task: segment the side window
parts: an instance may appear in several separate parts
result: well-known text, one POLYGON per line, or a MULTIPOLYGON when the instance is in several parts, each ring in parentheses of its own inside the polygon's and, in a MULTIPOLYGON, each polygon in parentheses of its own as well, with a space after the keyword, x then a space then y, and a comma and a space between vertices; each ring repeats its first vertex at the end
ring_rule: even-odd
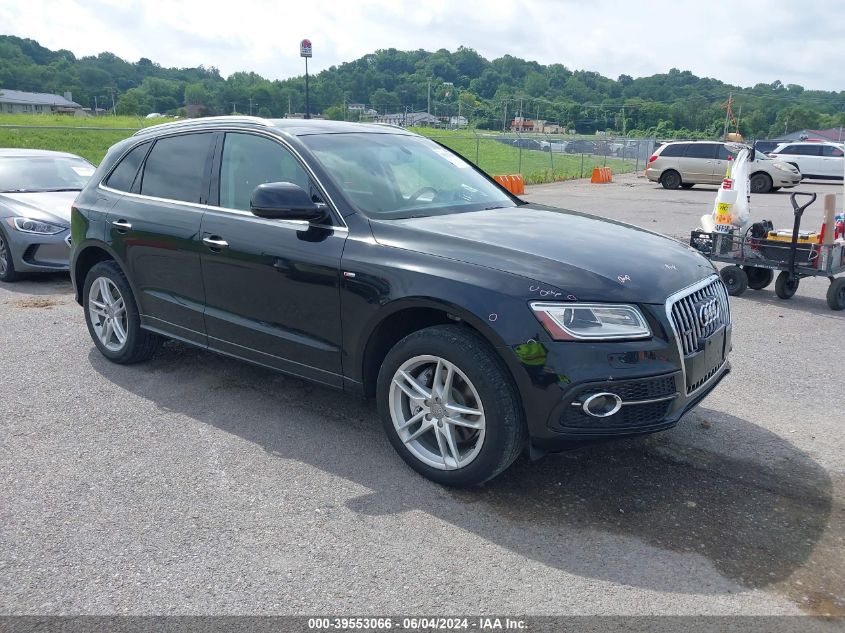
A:
POLYGON ((307 192, 311 193, 310 177, 292 154, 282 144, 265 137, 242 133, 227 133, 224 142, 220 174, 219 206, 232 209, 249 210, 252 191, 260 184, 272 182, 289 182, 300 186, 307 192))
POLYGON ((797 151, 796 152, 797 154, 809 156, 820 156, 820 146, 808 145, 802 145, 800 146, 796 146, 797 151))
POLYGON ((842 157, 844 153, 843 150, 837 147, 829 145, 823 145, 822 148, 822 155, 826 157, 842 157))
POLYGON ((205 181, 207 160, 213 136, 211 133, 197 133, 158 139, 152 149, 144 164, 140 194, 168 199, 198 203, 205 202, 207 194, 203 186, 205 181))
MULTIPOLYGON (((725 145, 718 145, 718 151, 717 158, 720 160, 732 160, 736 158, 735 154, 729 150, 725 145)), ((756 150, 760 153, 763 152, 760 150, 756 150)))
POLYGON ((134 148, 124 156, 112 172, 106 181, 104 185, 120 191, 129 192, 134 182, 139 168, 150 146, 151 142, 146 142, 134 148))
POLYGON ((660 157, 678 157, 683 156, 686 146, 686 144, 673 144, 669 145, 666 145, 660 153, 660 157))
POLYGON ((689 158, 712 159, 716 157, 716 145, 711 143, 692 143, 688 145, 685 157, 689 158))

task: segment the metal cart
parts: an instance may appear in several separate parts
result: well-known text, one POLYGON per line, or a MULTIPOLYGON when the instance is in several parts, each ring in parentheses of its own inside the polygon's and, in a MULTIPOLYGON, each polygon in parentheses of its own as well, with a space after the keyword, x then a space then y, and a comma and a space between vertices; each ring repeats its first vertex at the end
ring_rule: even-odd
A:
POLYGON ((796 192, 790 198, 794 213, 794 225, 790 241, 771 239, 769 235, 753 235, 750 229, 741 233, 736 231, 730 233, 695 231, 691 232, 690 245, 713 261, 730 264, 719 272, 731 296, 739 296, 748 288, 759 290, 771 285, 775 271, 780 271, 775 282, 775 293, 782 299, 789 299, 796 293, 801 278, 824 276, 831 281, 827 294, 827 303, 832 310, 845 310, 845 277, 835 278, 839 274, 845 271, 845 244, 841 241, 835 244, 823 245, 818 243, 818 239, 801 239, 800 226, 803 213, 816 199, 816 194, 796 192), (798 205, 797 196, 807 196, 811 199, 803 205, 798 205))

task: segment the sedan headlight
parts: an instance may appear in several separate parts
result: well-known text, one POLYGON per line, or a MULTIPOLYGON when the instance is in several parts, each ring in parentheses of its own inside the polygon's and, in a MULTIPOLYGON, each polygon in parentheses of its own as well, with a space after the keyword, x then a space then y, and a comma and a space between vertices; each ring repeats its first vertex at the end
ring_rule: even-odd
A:
POLYGON ((794 166, 790 164, 780 161, 774 161, 773 164, 774 167, 782 171, 793 173, 798 173, 798 169, 794 166))
POLYGON ((636 306, 625 305, 575 303, 549 303, 535 302, 530 304, 532 310, 554 340, 603 340, 647 338, 651 336, 651 331, 642 314, 636 306))
POLYGON ((13 217, 6 220, 14 229, 26 233, 49 235, 54 235, 66 230, 66 227, 45 222, 29 218, 21 217, 13 217))

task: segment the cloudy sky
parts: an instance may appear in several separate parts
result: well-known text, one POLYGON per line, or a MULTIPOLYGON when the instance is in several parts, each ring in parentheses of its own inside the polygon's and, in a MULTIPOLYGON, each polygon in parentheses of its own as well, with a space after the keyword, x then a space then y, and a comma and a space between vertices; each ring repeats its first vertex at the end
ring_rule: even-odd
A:
POLYGON ((696 0, 255 0, 27 0, 0 4, 0 33, 29 37, 52 49, 66 48, 81 56, 107 50, 133 62, 144 56, 166 66, 216 66, 224 75, 248 69, 270 78, 283 78, 303 73, 297 45, 304 36, 314 43, 314 56, 309 68, 319 70, 382 48, 452 50, 461 45, 473 48, 489 59, 509 54, 546 63, 560 62, 572 69, 594 70, 614 78, 623 73, 638 76, 664 72, 673 67, 745 86, 777 80, 816 89, 845 90, 845 0, 696 0))

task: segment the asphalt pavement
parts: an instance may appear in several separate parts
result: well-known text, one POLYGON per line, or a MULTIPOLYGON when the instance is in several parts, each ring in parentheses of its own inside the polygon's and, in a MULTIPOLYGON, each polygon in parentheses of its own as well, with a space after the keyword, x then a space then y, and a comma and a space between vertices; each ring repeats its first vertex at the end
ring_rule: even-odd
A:
MULTIPOLYGON (((127 367, 110 364, 94 349, 65 275, 0 285, 0 613, 13 614, 767 614, 845 614, 845 414, 843 410, 845 312, 830 312, 825 303, 826 280, 804 280, 792 301, 779 301, 770 288, 732 299, 734 326, 733 373, 675 429, 649 437, 582 449, 532 462, 524 460, 482 489, 455 491, 429 483, 406 467, 383 435, 372 403, 175 343, 167 343, 150 363, 127 367)), ((666 191, 633 175, 603 186, 577 181, 529 188, 528 199, 606 215, 681 238, 711 206, 715 190, 666 191)), ((791 225, 788 194, 753 196, 753 214, 791 225)), ((841 192, 841 184, 801 186, 805 190, 841 192)))

